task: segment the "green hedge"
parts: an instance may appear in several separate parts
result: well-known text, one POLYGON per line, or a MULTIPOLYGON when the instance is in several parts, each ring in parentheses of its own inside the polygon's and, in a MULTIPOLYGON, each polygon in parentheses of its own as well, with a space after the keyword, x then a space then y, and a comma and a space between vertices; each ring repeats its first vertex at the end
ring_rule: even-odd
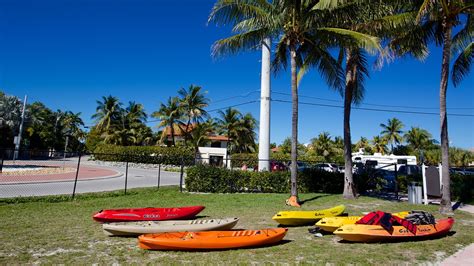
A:
POLYGON ((451 194, 452 200, 455 200, 460 201, 465 203, 469 203, 474 201, 474 175, 450 174, 451 180, 451 194))
POLYGON ((236 153, 238 154, 233 154, 231 155, 232 163, 232 167, 235 167, 240 168, 245 164, 249 168, 259 167, 258 166, 258 154, 256 153, 236 153))
MULTIPOLYGON (((229 193, 251 191, 270 193, 288 193, 290 190, 290 172, 286 171, 274 172, 256 172, 250 171, 232 170, 210 166, 205 164, 201 164, 187 168, 186 187, 188 191, 197 192, 229 193)), ((323 171, 311 170, 306 170, 298 174, 298 191, 304 192, 342 193, 343 187, 343 173, 332 173, 323 171)))
POLYGON ((93 153, 95 159, 105 161, 126 162, 126 161, 134 163, 164 164, 169 165, 181 165, 182 159, 185 165, 192 165, 194 162, 194 149, 186 147, 170 147, 148 146, 120 146, 105 144, 99 144, 95 149, 93 153))

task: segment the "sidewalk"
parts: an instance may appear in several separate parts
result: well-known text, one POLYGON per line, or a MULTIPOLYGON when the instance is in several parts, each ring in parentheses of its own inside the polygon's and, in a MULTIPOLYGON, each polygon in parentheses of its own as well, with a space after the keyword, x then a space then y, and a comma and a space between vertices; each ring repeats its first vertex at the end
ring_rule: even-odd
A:
MULTIPOLYGON (((447 258, 443 261, 442 260, 441 265, 446 266, 455 266, 470 265, 474 265, 474 244, 470 244, 470 245, 466 247, 447 258)), ((472 205, 463 205, 463 206, 458 209, 464 211, 474 214, 474 206, 472 205)))

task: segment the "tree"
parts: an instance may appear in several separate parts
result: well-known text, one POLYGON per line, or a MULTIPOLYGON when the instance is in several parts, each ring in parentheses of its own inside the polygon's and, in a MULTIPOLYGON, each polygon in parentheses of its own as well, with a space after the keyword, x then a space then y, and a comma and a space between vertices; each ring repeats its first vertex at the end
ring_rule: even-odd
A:
MULTIPOLYGON (((285 138, 280 146, 278 146, 279 150, 280 153, 287 154, 291 154, 291 137, 286 137, 288 138, 285 138)), ((298 143, 297 148, 298 155, 302 155, 304 154, 306 149, 304 145, 300 143, 298 143)))
POLYGON ((341 85, 341 71, 337 64, 328 51, 329 47, 333 45, 333 39, 352 37, 367 46, 375 44, 376 40, 368 36, 348 30, 327 27, 327 16, 320 16, 327 12, 318 8, 319 1, 283 0, 277 0, 270 2, 249 0, 245 1, 235 0, 218 0, 212 9, 209 20, 220 24, 233 23, 235 35, 218 41, 214 44, 213 54, 217 56, 227 53, 234 53, 243 49, 254 49, 267 37, 271 37, 277 40, 275 56, 273 63, 274 70, 286 69, 289 56, 291 69, 292 119, 291 177, 291 195, 288 203, 293 206, 298 206, 297 175, 298 111, 298 81, 297 77, 298 67, 302 66, 306 56, 311 57, 306 66, 316 66, 321 74, 330 85, 336 87, 341 85))
POLYGON ((239 131, 237 134, 236 142, 237 152, 241 153, 252 152, 256 152, 256 137, 255 130, 257 127, 257 120, 253 117, 251 113, 247 113, 242 116, 240 123, 239 131))
POLYGON ((372 147, 371 147, 368 139, 364 137, 361 137, 359 141, 355 144, 355 148, 358 152, 360 149, 364 149, 364 152, 367 153, 371 154, 372 152, 372 147))
POLYGON ((327 132, 323 132, 319 134, 317 138, 310 139, 312 147, 318 156, 322 156, 325 162, 331 161, 334 157, 336 153, 336 148, 333 141, 332 140, 330 134, 327 132))
POLYGON ((374 152, 383 154, 387 153, 387 141, 384 137, 380 136, 374 136, 372 140, 372 147, 374 151, 374 152))
POLYGON ((178 92, 180 98, 181 96, 179 106, 181 110, 182 118, 185 122, 180 122, 180 127, 185 137, 185 142, 190 136, 190 124, 197 124, 203 120, 203 119, 208 117, 208 113, 204 108, 208 107, 209 103, 209 99, 205 97, 204 93, 201 91, 201 87, 192 85, 187 89, 181 88, 178 92))
POLYGON ((473 2, 469 0, 424 0, 418 11, 416 21, 423 25, 427 25, 432 34, 428 36, 430 40, 434 40, 436 44, 442 47, 441 77, 440 84, 440 117, 441 147, 442 175, 442 180, 443 188, 440 212, 445 213, 452 213, 451 203, 450 186, 449 159, 449 145, 446 102, 448 83, 450 71, 451 57, 452 54, 460 54, 455 61, 451 75, 455 86, 459 84, 465 76, 469 74, 473 53, 473 44, 472 40, 474 32, 472 17, 474 6, 473 2))
POLYGON ((82 129, 84 123, 80 116, 81 116, 81 113, 74 113, 70 111, 66 111, 61 121, 62 130, 60 131, 62 136, 61 139, 68 138, 68 145, 71 149, 75 151, 79 150, 82 145, 81 140, 84 140, 85 134, 82 129))
POLYGON ((213 133, 215 128, 216 128, 216 124, 213 119, 208 119, 208 120, 201 123, 196 124, 196 125, 190 133, 190 140, 189 140, 192 146, 194 147, 196 154, 199 152, 198 148, 202 146, 204 146, 210 142, 209 137, 209 135, 213 133))
POLYGON ((128 135, 126 139, 127 144, 140 145, 151 144, 153 131, 145 124, 147 120, 147 115, 144 108, 143 104, 138 104, 134 102, 129 102, 129 104, 125 111, 123 115, 123 130, 126 130, 122 134, 128 135))
POLYGON ((21 101, 17 97, 5 95, 4 93, 0 91, 0 145, 1 148, 13 147, 13 140, 14 136, 18 129, 21 117, 21 101))
POLYGON ((175 147, 175 132, 176 126, 181 116, 180 111, 179 105, 179 101, 178 97, 170 97, 166 105, 161 103, 160 107, 158 111, 153 112, 151 116, 155 118, 159 118, 161 120, 157 127, 164 127, 160 140, 160 142, 164 142, 166 138, 167 145, 170 145, 167 139, 168 133, 166 129, 169 128, 170 130, 172 140, 171 144, 175 147))
POLYGON ((106 97, 102 96, 102 101, 96 101, 97 103, 96 113, 91 117, 96 120, 96 129, 100 132, 106 135, 110 135, 112 132, 122 121, 123 112, 122 103, 120 103, 118 98, 110 95, 106 97))
POLYGON ((428 149, 433 144, 431 135, 427 130, 417 127, 413 127, 403 135, 405 140, 408 144, 411 149, 417 154, 418 154, 422 151, 428 149))
POLYGON ((404 125, 401 121, 396 118, 393 118, 388 120, 387 124, 385 124, 381 123, 380 126, 382 129, 381 133, 383 138, 391 145, 391 151, 393 154, 393 148, 394 150, 393 144, 400 144, 403 139, 401 135, 399 135, 403 133, 402 129, 404 125))

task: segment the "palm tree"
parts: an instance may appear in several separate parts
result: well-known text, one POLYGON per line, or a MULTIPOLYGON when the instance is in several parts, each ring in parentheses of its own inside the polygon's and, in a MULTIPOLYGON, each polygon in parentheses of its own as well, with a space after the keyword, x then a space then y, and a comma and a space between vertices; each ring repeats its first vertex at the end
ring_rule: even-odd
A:
POLYGON ((328 132, 323 132, 319 134, 317 138, 314 138, 310 140, 313 148, 317 155, 323 157, 325 161, 329 161, 329 159, 334 157, 335 151, 335 147, 330 135, 328 132))
POLYGON ((334 44, 333 40, 342 37, 346 38, 350 36, 366 46, 376 46, 376 40, 366 35, 343 29, 324 27, 328 25, 326 16, 321 16, 327 11, 318 9, 319 0, 300 1, 276 0, 271 2, 248 0, 244 1, 238 0, 218 0, 212 9, 209 20, 219 24, 234 23, 233 31, 238 33, 228 38, 217 41, 214 45, 213 54, 217 56, 227 53, 235 53, 243 49, 256 49, 265 37, 272 37, 277 40, 275 58, 272 64, 276 71, 287 67, 289 55, 291 70, 292 116, 291 179, 291 196, 288 202, 293 206, 298 206, 297 177, 298 93, 297 68, 303 65, 306 56, 311 57, 306 66, 316 66, 328 83, 332 86, 336 87, 341 85, 341 71, 336 62, 331 56, 327 49, 334 44))
POLYGON ((241 153, 250 152, 256 152, 256 135, 255 130, 257 126, 257 120, 253 117, 251 113, 247 113, 241 117, 239 130, 236 137, 237 147, 236 151, 241 153))
POLYGON ((2 126, 6 125, 13 129, 14 128, 20 123, 21 112, 21 108, 22 106, 21 101, 17 97, 5 95, 2 92, 2 95, 0 95, 0 126, 2 126))
POLYGON ((125 110, 125 114, 126 122, 129 127, 132 127, 137 124, 142 124, 146 123, 147 119, 147 115, 145 111, 144 106, 133 101, 130 101, 128 106, 125 110))
POLYGON ((185 142, 189 138, 190 132, 190 124, 197 124, 203 120, 203 119, 208 117, 208 113, 205 109, 209 104, 209 99, 205 97, 203 92, 201 92, 201 87, 192 85, 187 89, 181 88, 178 92, 179 96, 181 96, 180 102, 179 104, 183 118, 186 122, 182 122, 180 126, 181 130, 184 134, 185 138, 185 142), (181 127, 184 126, 184 129, 181 127))
POLYGON ((144 106, 131 101, 128 106, 125 110, 123 118, 123 125, 122 129, 126 131, 127 137, 123 136, 124 133, 118 134, 122 140, 127 140, 125 143, 135 145, 142 145, 151 142, 152 136, 152 130, 147 126, 145 124, 147 120, 147 115, 145 111, 144 106))
POLYGON ((160 109, 157 111, 153 112, 151 116, 155 118, 159 118, 161 120, 157 127, 164 127, 160 140, 162 143, 167 137, 168 132, 167 132, 166 128, 169 128, 170 130, 172 141, 172 145, 175 146, 175 128, 181 116, 180 112, 179 103, 179 97, 170 97, 166 105, 161 102, 160 109))
POLYGON ((441 77, 440 84, 440 119, 441 143, 442 179, 443 188, 440 212, 445 213, 451 213, 450 177, 449 170, 449 145, 446 104, 446 98, 450 71, 451 55, 459 52, 459 57, 455 60, 452 73, 452 77, 454 85, 458 85, 461 81, 469 72, 473 55, 473 44, 472 39, 474 27, 472 25, 472 16, 474 8, 472 1, 458 0, 424 0, 419 9, 416 21, 421 24, 432 26, 428 29, 434 33, 430 36, 438 44, 442 47, 441 77), (453 31, 457 32, 453 37, 453 31))
POLYGON ((120 103, 118 98, 110 95, 106 97, 102 96, 102 101, 97 101, 96 113, 91 117, 96 120, 96 127, 100 132, 108 134, 111 132, 112 128, 121 122, 122 115, 123 111, 122 107, 122 103, 120 103))
POLYGON ((209 137, 209 135, 213 133, 215 128, 216 128, 216 124, 212 118, 211 118, 206 121, 205 122, 196 124, 196 125, 190 133, 190 142, 193 147, 194 147, 196 155, 199 151, 198 148, 203 146, 209 143, 210 142, 209 137))
POLYGON ((228 141, 227 148, 226 165, 228 158, 228 154, 237 150, 237 143, 236 141, 238 137, 239 132, 246 130, 242 126, 241 120, 243 115, 236 109, 232 108, 229 108, 224 111, 220 110, 218 111, 218 115, 221 117, 217 119, 217 124, 219 132, 226 135, 229 139, 228 141))
POLYGON ((402 122, 396 118, 393 118, 388 120, 387 124, 385 124, 381 123, 380 126, 382 129, 381 133, 383 138, 387 140, 388 144, 389 142, 391 146, 391 152, 392 154, 394 149, 393 144, 400 144, 403 139, 401 135, 399 135, 403 133, 402 129, 404 126, 402 122))
POLYGON ((379 153, 383 154, 387 153, 387 139, 381 136, 374 136, 372 140, 372 148, 375 150, 373 151, 379 153))
POLYGON ((430 133, 426 130, 418 127, 413 127, 403 135, 405 140, 408 144, 416 153, 420 153, 423 150, 425 150, 432 145, 432 137, 430 133))
POLYGON ((361 137, 359 141, 355 144, 355 148, 358 152, 360 149, 364 149, 365 152, 369 152, 370 153, 372 149, 371 150, 370 144, 368 139, 364 137, 361 137))

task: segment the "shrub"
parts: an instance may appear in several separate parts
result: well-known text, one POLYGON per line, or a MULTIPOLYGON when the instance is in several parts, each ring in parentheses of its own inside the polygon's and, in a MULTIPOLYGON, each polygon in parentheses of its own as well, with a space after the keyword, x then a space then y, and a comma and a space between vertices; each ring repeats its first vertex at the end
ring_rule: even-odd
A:
POLYGON ((452 199, 455 199, 462 202, 472 202, 474 199, 474 175, 465 175, 454 173, 456 174, 451 174, 451 193, 452 199))
POLYGON ((421 174, 417 174, 419 175, 398 175, 397 180, 398 188, 399 192, 402 192, 407 193, 408 191, 408 184, 410 184, 412 182, 416 182, 420 185, 422 185, 422 181, 423 182, 421 174))
POLYGON ((231 158, 232 160, 232 166, 235 167, 241 168, 244 164, 249 168, 259 167, 258 166, 258 154, 254 153, 239 153, 237 154, 232 154, 231 158))
POLYGON ((186 166, 194 163, 194 149, 186 147, 170 147, 148 146, 120 146, 105 144, 100 144, 95 148, 94 153, 95 160, 109 161, 141 163, 176 165, 181 165, 182 160, 186 166))
MULTIPOLYGON (((189 191, 198 192, 209 192, 228 193, 246 191, 255 191, 269 193, 290 193, 290 172, 286 171, 272 172, 255 172, 224 169, 202 164, 187 168, 186 187, 189 191)), ((303 193, 308 192, 338 193, 342 193, 343 187, 343 174, 339 173, 333 173, 309 169, 298 174, 298 190, 303 193)))

